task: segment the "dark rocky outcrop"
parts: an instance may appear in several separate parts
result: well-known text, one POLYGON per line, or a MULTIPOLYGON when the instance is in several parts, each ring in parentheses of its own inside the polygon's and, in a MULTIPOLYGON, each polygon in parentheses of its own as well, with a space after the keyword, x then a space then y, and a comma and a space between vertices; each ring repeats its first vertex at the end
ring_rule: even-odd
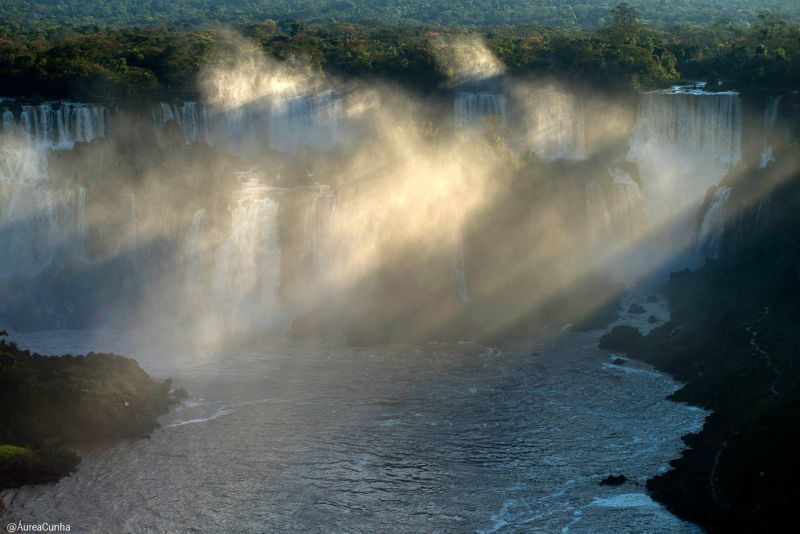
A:
POLYGON ((800 499, 800 348, 800 307, 797 303, 800 285, 800 176, 783 176, 772 195, 768 208, 748 209, 748 187, 762 195, 766 174, 760 171, 754 174, 762 183, 739 183, 731 200, 744 209, 726 228, 725 254, 695 271, 673 272, 666 289, 673 319, 642 337, 635 331, 615 329, 601 339, 601 347, 624 351, 672 375, 686 384, 671 396, 673 400, 697 405, 712 411, 701 433, 683 437, 689 448, 671 464, 673 469, 648 481, 647 490, 679 517, 698 523, 711 533, 738 533, 787 532, 796 529, 796 504, 800 499))
POLYGON ((599 485, 604 486, 619 486, 624 484, 628 480, 626 476, 622 475, 610 475, 601 481, 599 485))
POLYGON ((631 349, 639 343, 642 337, 641 333, 633 327, 625 325, 620 325, 614 327, 610 332, 602 336, 600 340, 600 348, 607 350, 615 350, 626 351, 631 349))
POLYGON ((157 381, 146 374, 134 360, 117 355, 91 353, 85 356, 48 357, 22 350, 11 344, 0 342, 0 467, 0 489, 27 484, 54 481, 74 471, 81 459, 68 449, 76 445, 113 440, 148 437, 158 426, 157 418, 168 410, 169 406, 185 396, 185 391, 171 392, 171 380, 157 381))

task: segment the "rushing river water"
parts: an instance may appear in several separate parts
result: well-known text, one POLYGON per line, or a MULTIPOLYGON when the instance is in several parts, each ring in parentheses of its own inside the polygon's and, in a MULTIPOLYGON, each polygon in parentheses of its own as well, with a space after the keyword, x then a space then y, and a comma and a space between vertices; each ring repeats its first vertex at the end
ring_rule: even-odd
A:
POLYGON ((190 393, 190 400, 161 419, 162 428, 149 438, 86 453, 77 473, 53 485, 24 488, 13 495, 2 519, 70 523, 73 532, 283 532, 287 531, 394 532, 699 532, 698 528, 677 519, 647 497, 643 483, 679 454, 681 434, 700 429, 705 412, 663 400, 678 384, 636 361, 615 366, 611 355, 596 348, 600 332, 570 333, 523 347, 496 349, 470 343, 354 348, 276 338, 250 342, 246 346, 208 352, 178 349, 147 339, 111 332, 71 331, 13 336, 23 346, 48 353, 114 351, 135 356, 146 370, 159 377, 170 376, 190 393), (608 474, 624 474, 631 480, 618 488, 598 486, 608 474))

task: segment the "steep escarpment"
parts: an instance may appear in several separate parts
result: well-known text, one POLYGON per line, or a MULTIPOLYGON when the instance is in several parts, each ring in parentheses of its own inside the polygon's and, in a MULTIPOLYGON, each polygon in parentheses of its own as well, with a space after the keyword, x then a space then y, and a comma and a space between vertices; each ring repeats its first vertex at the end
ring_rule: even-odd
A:
POLYGON ((797 450, 800 439, 800 312, 796 299, 800 292, 800 175, 785 170, 798 168, 790 151, 770 168, 743 173, 739 179, 730 179, 729 214, 718 259, 693 272, 673 272, 667 287, 673 320, 644 336, 630 330, 616 329, 603 338, 601 346, 614 350, 624 350, 685 382, 685 386, 672 396, 673 400, 697 404, 713 411, 701 433, 684 437, 689 449, 673 465, 673 469, 648 481, 648 491, 678 516, 699 523, 711 532, 787 532, 796 522, 794 507, 800 496, 796 482, 800 472, 797 450))

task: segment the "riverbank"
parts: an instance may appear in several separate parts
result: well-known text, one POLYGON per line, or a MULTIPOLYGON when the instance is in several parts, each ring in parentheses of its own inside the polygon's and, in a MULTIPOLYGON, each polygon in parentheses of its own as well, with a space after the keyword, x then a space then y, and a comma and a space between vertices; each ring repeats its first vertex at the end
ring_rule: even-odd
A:
POLYGON ((797 449, 800 439, 800 370, 797 363, 797 347, 800 342, 800 317, 792 295, 798 295, 797 275, 790 270, 785 278, 776 273, 776 264, 740 258, 738 267, 730 262, 713 262, 698 271, 674 273, 667 287, 673 320, 643 336, 631 327, 618 327, 601 339, 600 347, 622 351, 671 375, 686 385, 667 398, 712 410, 701 433, 683 436, 688 448, 680 459, 671 462, 672 469, 647 481, 649 494, 679 517, 697 523, 711 533, 740 532, 789 532, 796 523, 794 507, 800 496, 796 481, 800 471, 797 449), (737 287, 736 293, 721 289, 737 287))
POLYGON ((111 354, 90 353, 85 356, 45 356, 21 349, 14 344, 0 341, 0 471, 0 490, 31 484, 54 482, 76 471, 81 458, 73 451, 89 443, 148 437, 158 427, 157 418, 168 411, 169 407, 185 395, 184 391, 171 392, 171 380, 157 381, 142 370, 135 360, 111 354))
POLYGON ((0 519, 62 521, 81 531, 182 531, 223 524, 227 530, 250 532, 271 530, 412 531, 519 530, 617 532, 700 532, 693 526, 679 520, 645 495, 645 480, 666 469, 682 448, 680 435, 698 430, 705 416, 704 412, 662 399, 679 386, 667 376, 638 361, 616 366, 610 355, 596 348, 602 330, 555 329, 534 342, 492 348, 469 342, 357 347, 275 336, 241 344, 226 344, 208 352, 153 343, 159 336, 131 337, 127 346, 122 335, 102 335, 98 331, 28 334, 21 337, 29 347, 53 352, 99 350, 132 354, 153 377, 173 376, 193 397, 158 420, 163 428, 147 440, 138 440, 86 454, 78 472, 54 485, 27 486, 18 490, 11 506, 0 519), (611 474, 627 476, 622 486, 604 486, 600 483, 611 474))

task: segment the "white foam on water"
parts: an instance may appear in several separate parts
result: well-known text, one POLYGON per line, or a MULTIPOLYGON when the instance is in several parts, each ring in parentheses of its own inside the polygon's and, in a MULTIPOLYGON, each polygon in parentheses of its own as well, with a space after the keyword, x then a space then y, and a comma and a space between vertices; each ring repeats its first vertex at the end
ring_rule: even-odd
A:
POLYGON ((215 414, 211 416, 203 418, 198 418, 187 420, 180 420, 167 426, 166 428, 169 428, 187 425, 190 424, 202 423, 210 421, 233 413, 233 410, 225 408, 219 408, 215 414))
POLYGON ((643 493, 625 493, 606 498, 594 498, 590 505, 611 508, 627 508, 650 507, 660 506, 647 495, 643 493))

